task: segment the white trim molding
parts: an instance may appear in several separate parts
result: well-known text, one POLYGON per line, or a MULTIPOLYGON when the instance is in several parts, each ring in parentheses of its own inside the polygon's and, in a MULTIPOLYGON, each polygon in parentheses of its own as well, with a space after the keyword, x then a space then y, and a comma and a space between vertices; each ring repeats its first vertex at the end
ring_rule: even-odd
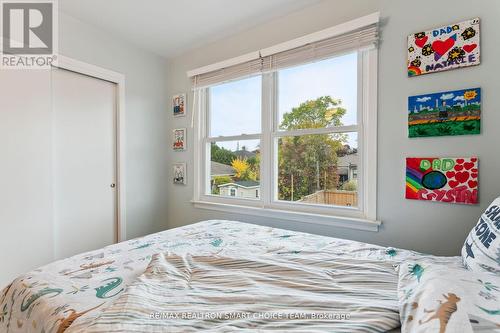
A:
POLYGON ((377 171, 378 161, 377 154, 378 140, 377 131, 378 125, 377 121, 378 91, 377 81, 378 67, 378 49, 373 49, 363 53, 362 58, 362 66, 363 70, 362 77, 362 120, 365 125, 363 128, 363 140, 364 148, 362 154, 363 159, 362 169, 363 175, 361 178, 364 183, 363 201, 365 205, 364 209, 366 218, 370 220, 376 220, 377 216, 377 171))
POLYGON ((367 231, 377 232, 381 223, 380 221, 372 220, 361 218, 334 216, 278 209, 255 207, 203 201, 192 201, 195 208, 212 210, 229 213, 240 214, 287 220, 305 223, 311 223, 344 228, 367 231))
POLYGON ((125 77, 123 74, 106 69, 80 61, 64 56, 58 54, 58 60, 54 67, 63 69, 115 83, 117 88, 116 107, 116 167, 117 213, 116 241, 119 242, 126 240, 126 179, 125 139, 126 139, 125 126, 125 77))

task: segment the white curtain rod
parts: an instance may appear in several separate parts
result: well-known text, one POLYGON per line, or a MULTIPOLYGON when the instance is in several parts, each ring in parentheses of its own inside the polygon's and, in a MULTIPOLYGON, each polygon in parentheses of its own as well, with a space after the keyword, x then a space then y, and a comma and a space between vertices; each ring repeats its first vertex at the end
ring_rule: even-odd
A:
POLYGON ((334 37, 373 24, 378 23, 380 15, 379 12, 376 12, 326 29, 325 29, 266 48, 212 64, 187 71, 187 76, 192 77, 224 68, 236 65, 262 57, 267 56, 292 49, 311 43, 334 37))

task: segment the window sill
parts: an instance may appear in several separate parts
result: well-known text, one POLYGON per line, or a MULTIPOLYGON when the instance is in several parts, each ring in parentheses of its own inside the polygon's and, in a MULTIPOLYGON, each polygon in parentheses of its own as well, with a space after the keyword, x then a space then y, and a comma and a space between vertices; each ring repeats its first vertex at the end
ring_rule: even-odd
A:
POLYGON ((212 210, 224 212, 266 217, 280 219, 289 220, 306 223, 311 223, 359 230, 377 232, 382 221, 371 220, 362 218, 358 218, 337 216, 291 211, 287 211, 278 209, 246 206, 202 201, 191 201, 194 205, 195 208, 212 210))

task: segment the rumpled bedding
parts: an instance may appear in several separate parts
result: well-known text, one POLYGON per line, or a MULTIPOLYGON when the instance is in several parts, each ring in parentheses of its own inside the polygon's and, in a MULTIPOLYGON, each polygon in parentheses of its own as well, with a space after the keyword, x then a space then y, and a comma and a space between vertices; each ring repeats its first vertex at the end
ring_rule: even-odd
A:
MULTIPOLYGON (((289 265, 303 258, 317 257, 346 264, 367 261, 364 269, 356 266, 357 274, 351 272, 344 276, 332 262, 332 267, 322 265, 320 260, 309 268, 302 267, 305 273, 314 274, 322 269, 331 273, 331 278, 323 281, 343 281, 344 285, 331 295, 332 307, 329 311, 336 312, 335 304, 340 304, 348 295, 354 307, 348 309, 353 317, 362 309, 357 305, 382 303, 389 322, 399 325, 392 319, 398 314, 397 297, 397 272, 392 268, 403 260, 426 258, 431 261, 461 267, 460 257, 437 257, 425 255, 416 252, 327 237, 232 221, 210 220, 153 234, 54 262, 18 277, 0 293, 0 332, 87 332, 93 327, 97 330, 107 314, 112 313, 114 304, 134 282, 140 283, 140 276, 144 273, 155 254, 165 253, 174 257, 196 259, 196 263, 202 265, 201 258, 225 258, 229 260, 265 260, 271 265, 289 265), (349 295, 347 286, 366 284, 379 283, 388 289, 386 295, 349 295)), ((179 323, 156 320, 160 328, 179 323)), ((146 321, 150 318, 152 309, 146 308, 143 312, 146 321)), ((184 310, 186 303, 174 303, 179 310, 184 310)), ((298 312, 305 305, 298 302, 296 308, 298 312)), ((338 324, 347 325, 349 321, 343 320, 338 324)), ((286 281, 287 276, 280 276, 281 281, 286 281)), ((169 327, 170 332, 176 327, 169 327)))
POLYGON ((334 326, 336 332, 385 332, 399 326, 399 316, 395 297, 397 280, 392 264, 386 261, 346 258, 307 251, 298 256, 281 256, 263 255, 247 258, 237 257, 155 254, 147 270, 109 307, 100 316, 88 329, 88 333, 125 332, 163 332, 167 326, 170 332, 194 332, 198 331, 231 332, 256 329, 262 331, 279 330, 289 332, 301 332, 307 327, 308 332, 330 332, 334 326))

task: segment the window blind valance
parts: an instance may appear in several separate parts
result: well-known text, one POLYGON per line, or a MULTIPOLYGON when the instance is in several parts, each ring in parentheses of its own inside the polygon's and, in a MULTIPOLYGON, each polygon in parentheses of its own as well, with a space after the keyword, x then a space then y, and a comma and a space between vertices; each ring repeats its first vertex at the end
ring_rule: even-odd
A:
POLYGON ((256 58, 247 61, 198 74, 192 76, 193 86, 195 89, 207 87, 213 85, 262 73, 270 72, 293 66, 325 59, 335 55, 345 53, 356 50, 376 47, 378 40, 378 22, 365 26, 336 36, 309 43, 304 45, 279 52, 273 53, 264 49, 256 54, 256 58))
POLYGON ((196 75, 192 77, 194 88, 202 88, 229 81, 254 75, 262 72, 266 69, 270 69, 269 62, 269 56, 264 58, 258 58, 239 64, 223 68, 202 74, 196 75))

